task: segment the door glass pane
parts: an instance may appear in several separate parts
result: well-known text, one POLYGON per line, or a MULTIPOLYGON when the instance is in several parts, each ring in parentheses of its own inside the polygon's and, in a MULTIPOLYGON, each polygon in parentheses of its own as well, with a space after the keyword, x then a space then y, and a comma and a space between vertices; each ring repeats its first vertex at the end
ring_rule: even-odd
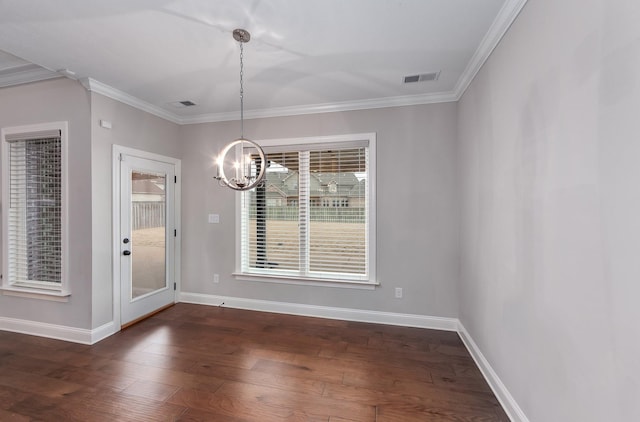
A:
POLYGON ((166 176, 162 175, 136 171, 132 171, 131 180, 131 214, 132 286, 131 293, 133 299, 167 287, 166 272, 165 217, 166 203, 166 176))

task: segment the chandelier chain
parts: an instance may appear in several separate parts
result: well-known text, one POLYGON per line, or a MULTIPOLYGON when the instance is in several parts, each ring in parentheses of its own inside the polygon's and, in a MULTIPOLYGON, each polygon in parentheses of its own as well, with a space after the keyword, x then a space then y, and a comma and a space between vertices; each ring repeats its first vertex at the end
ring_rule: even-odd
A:
POLYGON ((241 108, 240 112, 241 116, 241 138, 245 139, 244 138, 243 107, 244 94, 243 85, 243 42, 240 42, 240 104, 241 108))

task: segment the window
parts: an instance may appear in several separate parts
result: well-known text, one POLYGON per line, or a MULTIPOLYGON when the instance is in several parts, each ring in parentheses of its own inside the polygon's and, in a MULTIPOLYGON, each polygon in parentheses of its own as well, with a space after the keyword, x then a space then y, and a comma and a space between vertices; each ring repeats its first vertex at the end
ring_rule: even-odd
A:
POLYGON ((316 282, 321 281, 375 284, 375 276, 373 267, 375 250, 374 181, 375 134, 297 139, 259 142, 266 154, 268 163, 264 185, 240 194, 240 238, 239 265, 241 275, 254 275, 316 282))
POLYGON ((64 155, 67 126, 66 122, 2 129, 3 200, 4 268, 3 289, 32 289, 65 295, 65 268, 64 264, 65 248, 65 174, 64 155))

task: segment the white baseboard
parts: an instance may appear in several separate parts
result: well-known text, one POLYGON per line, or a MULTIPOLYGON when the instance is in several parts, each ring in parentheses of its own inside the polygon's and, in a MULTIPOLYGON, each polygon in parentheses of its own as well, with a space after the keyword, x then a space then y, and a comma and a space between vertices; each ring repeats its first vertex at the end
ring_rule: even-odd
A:
POLYGON ((44 337, 89 345, 97 342, 115 333, 112 321, 94 330, 77 328, 46 323, 4 317, 0 317, 0 330, 44 337))
POLYGON ((88 344, 94 344, 116 333, 120 329, 116 329, 115 326, 114 321, 111 321, 95 329, 91 330, 91 342, 88 344))
POLYGON ((335 319, 412 327, 435 329, 449 331, 457 331, 458 320, 454 318, 435 317, 411 314, 406 314, 342 308, 270 301, 211 295, 195 293, 181 292, 179 302, 219 306, 250 310, 335 319))
POLYGON ((463 342, 494 393, 512 422, 530 422, 506 387, 493 369, 461 322, 458 320, 458 332, 463 342))

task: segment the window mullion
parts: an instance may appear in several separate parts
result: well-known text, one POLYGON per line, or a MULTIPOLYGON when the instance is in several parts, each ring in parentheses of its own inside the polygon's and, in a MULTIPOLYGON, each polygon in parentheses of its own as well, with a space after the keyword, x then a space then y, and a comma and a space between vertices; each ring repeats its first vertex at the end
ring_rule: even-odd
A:
POLYGON ((310 215, 309 208, 310 173, 309 168, 310 168, 309 159, 310 155, 309 151, 299 151, 299 215, 299 253, 300 271, 302 275, 307 275, 309 271, 309 219, 310 215))
POLYGON ((241 192, 240 199, 240 207, 241 211, 240 216, 240 234, 242 241, 240 242, 241 252, 241 260, 240 265, 241 271, 248 271, 249 267, 249 249, 250 241, 249 237, 250 211, 250 191, 241 192))

